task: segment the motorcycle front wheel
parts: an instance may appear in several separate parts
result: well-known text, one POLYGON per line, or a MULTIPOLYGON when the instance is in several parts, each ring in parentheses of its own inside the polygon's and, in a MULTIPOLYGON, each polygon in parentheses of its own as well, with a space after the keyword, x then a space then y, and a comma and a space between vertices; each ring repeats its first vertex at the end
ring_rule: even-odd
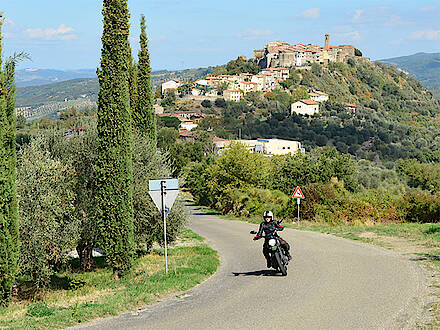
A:
POLYGON ((287 274, 287 269, 286 265, 282 262, 281 257, 279 253, 275 253, 275 257, 278 264, 278 267, 283 276, 286 276, 287 274))

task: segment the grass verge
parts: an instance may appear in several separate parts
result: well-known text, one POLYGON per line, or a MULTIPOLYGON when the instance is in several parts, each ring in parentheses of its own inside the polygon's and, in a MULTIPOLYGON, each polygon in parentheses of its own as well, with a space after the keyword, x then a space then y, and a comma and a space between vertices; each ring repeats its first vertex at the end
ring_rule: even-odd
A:
POLYGON ((21 329, 47 329, 62 328, 91 320, 95 318, 113 316, 125 311, 132 310, 142 306, 156 302, 162 297, 190 289, 205 280, 215 272, 219 264, 217 252, 211 249, 203 242, 203 238, 186 229, 177 244, 168 250, 168 261, 169 269, 168 276, 165 275, 163 249, 154 250, 153 253, 140 256, 136 259, 131 273, 118 282, 113 281, 111 268, 107 267, 104 258, 95 258, 97 266, 95 271, 87 273, 81 273, 76 270, 77 262, 73 262, 70 270, 57 273, 53 280, 52 287, 39 293, 37 301, 24 299, 15 301, 7 308, 0 308, 0 328, 21 329))
MULTIPOLYGON (((335 225, 323 223, 300 221, 301 223, 284 221, 283 225, 288 228, 307 231, 312 231, 335 235, 336 236, 380 246, 400 253, 406 255, 410 258, 419 262, 427 271, 430 275, 431 280, 428 284, 431 292, 431 297, 426 298, 432 302, 426 304, 425 312, 426 316, 421 319, 417 327, 432 329, 440 329, 440 223, 430 224, 409 223, 393 224, 383 224, 367 225, 358 223, 335 225)), ((262 217, 240 218, 227 215, 223 215, 218 211, 202 206, 197 206, 200 210, 209 214, 214 215, 226 220, 244 221, 257 224, 262 221, 262 217)))

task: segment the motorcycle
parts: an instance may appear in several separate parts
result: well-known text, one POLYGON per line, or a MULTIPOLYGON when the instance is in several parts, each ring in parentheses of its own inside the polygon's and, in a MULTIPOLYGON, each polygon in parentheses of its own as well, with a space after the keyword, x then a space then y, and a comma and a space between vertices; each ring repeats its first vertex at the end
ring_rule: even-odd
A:
MULTIPOLYGON (((267 242, 269 248, 271 261, 271 266, 278 271, 284 276, 287 276, 287 271, 288 259, 285 254, 281 246, 277 235, 272 235, 268 237, 266 236, 262 236, 267 242)), ((258 233, 255 231, 250 231, 250 234, 256 235, 258 233)))

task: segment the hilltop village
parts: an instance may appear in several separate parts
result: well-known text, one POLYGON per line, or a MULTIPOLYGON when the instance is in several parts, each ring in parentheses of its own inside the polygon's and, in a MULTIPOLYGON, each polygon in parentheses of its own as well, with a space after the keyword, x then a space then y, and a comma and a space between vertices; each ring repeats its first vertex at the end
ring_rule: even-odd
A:
MULTIPOLYGON (((330 35, 326 33, 323 47, 311 44, 300 44, 290 45, 289 43, 280 41, 270 42, 262 49, 254 50, 254 57, 248 61, 245 56, 240 56, 237 61, 254 63, 258 69, 257 73, 244 72, 233 74, 211 74, 192 82, 186 82, 179 80, 170 80, 161 84, 160 91, 163 97, 169 93, 175 93, 184 99, 190 99, 208 102, 220 98, 232 102, 238 102, 251 92, 263 94, 279 89, 283 89, 283 82, 289 79, 292 72, 302 72, 311 70, 313 65, 326 65, 337 62, 346 62, 349 58, 356 57, 361 58, 361 52, 351 45, 330 46, 330 35)), ((320 103, 329 100, 329 94, 309 87, 306 99, 300 99, 290 105, 290 113, 299 115, 312 116, 319 112, 320 103)), ((156 112, 160 117, 172 116, 177 118, 181 121, 180 130, 180 138, 185 139, 190 139, 195 135, 191 132, 206 115, 195 111, 177 111, 164 113, 164 108, 157 103, 156 112)), ((268 147, 271 142, 264 140, 258 141, 245 141, 249 149, 257 152, 272 149, 268 147)), ((291 152, 303 149, 300 142, 287 141, 283 152, 291 152), (291 146, 289 142, 296 142, 295 146, 291 146)), ((216 138, 216 143, 219 150, 223 149, 229 142, 216 138)), ((352 112, 356 111, 356 105, 351 103, 343 103, 347 110, 352 112)), ((279 144, 280 139, 272 143, 279 144)))

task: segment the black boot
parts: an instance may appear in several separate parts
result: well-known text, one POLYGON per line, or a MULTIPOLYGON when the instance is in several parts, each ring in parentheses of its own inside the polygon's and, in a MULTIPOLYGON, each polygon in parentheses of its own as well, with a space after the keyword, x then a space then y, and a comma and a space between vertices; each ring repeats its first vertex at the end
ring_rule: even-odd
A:
POLYGON ((267 259, 267 268, 271 268, 271 260, 269 259, 267 259))

